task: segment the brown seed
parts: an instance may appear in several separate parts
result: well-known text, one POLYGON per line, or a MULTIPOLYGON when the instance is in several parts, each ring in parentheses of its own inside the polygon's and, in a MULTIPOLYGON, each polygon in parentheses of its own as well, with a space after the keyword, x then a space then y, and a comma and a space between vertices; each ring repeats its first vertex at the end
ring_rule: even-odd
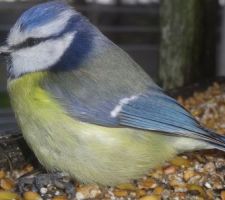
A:
POLYGON ((30 164, 29 164, 25 166, 24 169, 27 173, 33 171, 34 169, 34 167, 30 164))
POLYGON ((115 189, 113 193, 116 195, 114 196, 120 197, 124 197, 128 196, 128 191, 125 190, 115 189))
POLYGON ((184 172, 184 180, 187 181, 194 176, 195 176, 196 173, 192 170, 190 169, 186 170, 184 172))
POLYGON ((202 112, 204 111, 200 110, 192 110, 191 113, 193 116, 198 117, 202 115, 203 113, 202 112))
POLYGON ((0 200, 21 200, 21 199, 17 194, 12 192, 0 191, 0 200))
POLYGON ((136 193, 137 198, 138 198, 142 197, 146 195, 146 191, 144 190, 137 190, 136 193))
POLYGON ((169 185, 173 187, 179 186, 177 187, 183 187, 185 184, 178 179, 179 180, 173 179, 172 178, 169 182, 169 185))
POLYGON ((154 178, 157 179, 161 179, 163 175, 163 168, 161 167, 159 168, 158 168, 154 170, 149 173, 149 176, 154 178))
MULTIPOLYGON (((208 199, 209 197, 209 200, 214 200, 214 195, 212 190, 208 190, 206 191, 207 195, 208 199)), ((225 199, 221 199, 224 200, 225 200, 225 199)))
POLYGON ((184 166, 187 167, 191 165, 191 162, 188 160, 182 157, 178 156, 176 157, 172 160, 171 159, 170 163, 178 167, 184 166))
POLYGON ((5 171, 1 169, 0 172, 0 179, 1 179, 5 178, 6 174, 6 172, 5 171))
POLYGON ((222 200, 225 200, 225 191, 222 191, 220 195, 222 200))
POLYGON ((198 200, 205 200, 205 198, 197 196, 195 199, 198 200))
POLYGON ((164 169, 164 174, 168 174, 166 175, 171 174, 172 174, 176 172, 176 167, 174 166, 169 166, 164 169))
POLYGON ((178 96, 177 101, 182 105, 184 105, 184 100, 182 96, 178 96))
POLYGON ((36 192, 28 191, 29 192, 25 192, 23 195, 24 200, 42 200, 41 196, 37 193, 36 192))
POLYGON ((123 184, 117 185, 118 190, 119 189, 133 191, 137 190, 137 187, 130 183, 127 183, 123 184))
POLYGON ((148 178, 148 179, 142 181, 139 186, 140 189, 152 189, 156 187, 157 185, 156 181, 152 178, 148 178))
POLYGON ((155 188, 153 192, 155 195, 161 195, 164 189, 163 187, 159 186, 155 188))
POLYGON ((83 199, 94 198, 98 197, 98 194, 99 196, 101 192, 98 186, 96 185, 83 185, 77 188, 77 190, 76 197, 79 198, 83 199))
POLYGON ((186 199, 185 196, 186 198, 186 193, 184 192, 181 192, 177 193, 177 199, 180 199, 178 200, 182 199, 182 200, 186 199))
POLYGON ((204 171, 207 173, 211 173, 210 174, 214 172, 215 172, 215 164, 212 162, 207 163, 204 167, 204 171))
POLYGON ((204 190, 201 186, 192 184, 188 184, 187 187, 188 190, 191 191, 197 191, 199 193, 201 197, 205 197, 206 195, 205 191, 204 190))
POLYGON ((68 200, 68 198, 64 196, 57 196, 52 199, 53 200, 68 200))
POLYGON ((213 176, 211 179, 213 188, 216 189, 223 189, 223 185, 224 185, 222 181, 221 182, 221 178, 217 176, 213 176))
POLYGON ((204 158, 205 157, 200 154, 196 154, 198 155, 195 155, 196 159, 200 162, 205 163, 206 161, 206 159, 204 158))
POLYGON ((1 179, 0 182, 0 187, 5 190, 11 190, 14 186, 15 185, 13 181, 7 178, 3 178, 5 179, 1 179))
POLYGON ((187 188, 185 184, 181 184, 181 185, 174 186, 174 191, 178 193, 183 193, 187 191, 187 188))
POLYGON ((148 195, 150 196, 145 196, 139 199, 140 200, 160 200, 161 198, 157 195, 148 195))

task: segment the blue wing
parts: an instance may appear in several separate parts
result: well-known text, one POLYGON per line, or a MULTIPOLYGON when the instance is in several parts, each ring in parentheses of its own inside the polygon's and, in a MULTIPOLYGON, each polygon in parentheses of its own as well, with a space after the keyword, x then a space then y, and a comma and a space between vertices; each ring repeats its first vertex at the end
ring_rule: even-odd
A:
POLYGON ((144 90, 143 89, 141 95, 138 88, 135 89, 135 84, 130 88, 119 89, 114 93, 102 84, 101 84, 101 91, 99 88, 96 81, 88 80, 79 74, 76 78, 70 72, 69 74, 49 76, 44 85, 45 89, 59 102, 72 117, 90 123, 111 127, 130 127, 147 130, 151 130, 171 135, 191 137, 197 139, 201 139, 223 146, 223 140, 225 139, 216 134, 204 128, 193 118, 191 114, 184 109, 176 100, 168 96, 158 87, 149 87, 144 90), (133 96, 137 96, 137 97, 123 104, 117 115, 113 116, 111 114, 114 109, 119 105, 122 99, 128 99, 133 96), (85 90, 79 87, 74 90, 74 87, 82 85, 85 90))
POLYGON ((173 135, 190 137, 198 139, 203 139, 216 144, 224 146, 223 142, 224 138, 222 138, 218 135, 207 129, 202 127, 199 122, 194 119, 192 115, 188 112, 174 99, 166 95, 163 91, 158 88, 150 88, 148 92, 139 96, 139 97, 134 100, 130 101, 124 106, 119 114, 120 124, 126 126, 142 129, 163 132, 166 134, 173 134, 173 135))
POLYGON ((132 126, 137 128, 153 130, 165 132, 169 132, 174 133, 174 132, 181 133, 194 132, 203 133, 205 132, 196 120, 179 104, 178 104, 176 100, 170 97, 165 94, 159 89, 152 88, 146 93, 141 95, 136 99, 123 106, 122 110, 120 113, 120 123, 127 126, 132 126))

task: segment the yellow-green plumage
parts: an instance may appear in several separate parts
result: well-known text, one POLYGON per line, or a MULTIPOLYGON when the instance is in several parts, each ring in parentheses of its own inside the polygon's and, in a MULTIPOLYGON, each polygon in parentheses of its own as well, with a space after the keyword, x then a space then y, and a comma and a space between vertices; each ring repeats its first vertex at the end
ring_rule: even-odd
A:
MULTIPOLYGON (((30 145, 41 162, 50 169, 57 168, 67 171, 78 178, 82 180, 102 182, 102 178, 112 183, 117 182, 113 179, 121 179, 125 176, 130 177, 129 173, 139 175, 146 171, 150 166, 152 162, 148 155, 150 150, 145 147, 153 143, 158 146, 159 141, 150 143, 145 139, 143 135, 139 134, 140 139, 134 130, 128 129, 110 128, 100 127, 76 121, 69 117, 46 92, 39 87, 39 83, 45 74, 41 73, 34 73, 34 74, 26 75, 19 79, 12 81, 9 85, 9 91, 12 101, 12 103, 26 140, 30 145), (135 146, 135 153, 133 149, 129 152, 130 146, 135 146), (129 134, 135 134, 135 141, 129 134), (113 174, 119 169, 117 177, 113 174), (126 134, 118 134, 122 131, 126 131, 126 134), (139 165, 139 167, 134 167, 131 165, 139 165), (123 157, 120 156, 122 151, 123 157), (146 156, 145 160, 142 156, 146 156), (123 160, 127 160, 126 164, 123 160), (143 139, 143 142, 138 141, 143 139)), ((153 158, 158 158, 158 162, 162 162, 161 156, 156 156, 153 158)))
POLYGON ((40 87, 41 80, 47 75, 47 72, 39 72, 25 75, 20 78, 9 81, 8 86, 8 90, 11 97, 13 108, 16 114, 17 119, 22 129, 24 137, 42 164, 49 169, 55 169, 64 171, 83 182, 94 182, 106 185, 113 185, 119 183, 128 181, 132 178, 137 178, 144 174, 152 167, 154 167, 169 159, 179 151, 179 144, 185 149, 184 142, 194 142, 187 138, 183 142, 183 138, 169 137, 162 134, 129 128, 112 128, 94 125, 81 122, 70 117, 50 95, 40 87))

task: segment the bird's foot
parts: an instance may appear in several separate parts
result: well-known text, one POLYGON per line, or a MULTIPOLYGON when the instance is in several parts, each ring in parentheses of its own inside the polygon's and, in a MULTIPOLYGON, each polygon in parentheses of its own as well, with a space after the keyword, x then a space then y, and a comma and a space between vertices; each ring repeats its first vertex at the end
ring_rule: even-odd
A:
MULTIPOLYGON (((62 173, 58 172, 54 173, 42 173, 35 175, 31 175, 23 177, 20 178, 18 182, 18 189, 21 194, 25 192, 26 191, 31 190, 37 192, 38 192, 42 195, 46 195, 48 192, 48 188, 52 188, 50 190, 54 187, 60 190, 64 190, 67 195, 69 199, 73 199, 75 196, 75 189, 74 185, 69 178, 62 173)), ((54 192, 55 193, 56 193, 55 189, 54 192)))

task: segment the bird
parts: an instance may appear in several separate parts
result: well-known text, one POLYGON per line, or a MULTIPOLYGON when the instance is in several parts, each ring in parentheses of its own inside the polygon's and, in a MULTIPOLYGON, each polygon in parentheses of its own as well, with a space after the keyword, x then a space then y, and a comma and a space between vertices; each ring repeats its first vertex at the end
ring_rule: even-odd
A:
POLYGON ((61 171, 67 173, 73 178, 83 183, 94 183, 105 186, 112 186, 139 178, 147 173, 150 169, 161 165, 166 161, 171 159, 178 154, 185 152, 203 149, 217 149, 225 151, 225 141, 224 137, 204 127, 183 107, 173 98, 167 95, 152 79, 128 54, 109 39, 85 17, 64 1, 50 1, 31 7, 21 15, 11 29, 4 45, 0 47, 0 54, 5 57, 8 77, 7 88, 13 109, 24 138, 42 165, 50 171, 61 171))

